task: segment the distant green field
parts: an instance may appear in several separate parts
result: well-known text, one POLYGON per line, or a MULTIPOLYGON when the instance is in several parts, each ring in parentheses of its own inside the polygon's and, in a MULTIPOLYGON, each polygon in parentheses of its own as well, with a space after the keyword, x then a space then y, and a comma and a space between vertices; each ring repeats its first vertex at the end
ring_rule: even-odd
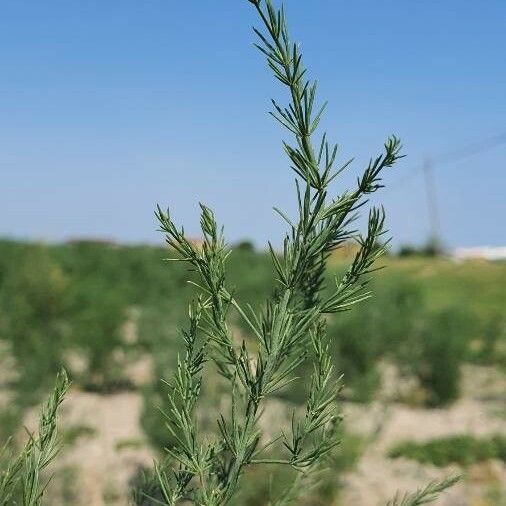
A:
MULTIPOLYGON (((159 374, 163 375, 174 361, 180 342, 177 331, 185 320, 188 303, 195 291, 187 282, 188 272, 184 263, 163 261, 170 253, 163 247, 117 245, 86 242, 71 244, 49 245, 2 240, 0 244, 0 337, 15 360, 20 372, 12 385, 24 403, 30 403, 51 383, 55 372, 61 364, 69 366, 68 356, 77 353, 84 358, 88 368, 74 379, 87 388, 106 390, 126 387, 122 373, 123 364, 115 358, 120 348, 126 357, 151 352, 160 362, 159 374), (126 342, 123 335, 126 322, 135 324, 136 342, 126 342)), ((488 363, 505 363, 506 263, 472 262, 456 263, 452 260, 416 257, 405 258, 387 257, 382 261, 386 268, 374 274, 371 286, 374 298, 350 312, 334 316, 329 322, 337 364, 344 372, 348 384, 356 388, 358 398, 367 398, 376 386, 376 364, 382 356, 408 366, 408 372, 421 374, 438 361, 447 361, 456 357, 488 363)), ((263 301, 274 293, 275 283, 269 255, 244 245, 234 250, 228 261, 228 282, 237 299, 259 309, 263 301)), ((329 261, 329 283, 335 273, 342 272, 351 260, 336 256, 329 261)), ((237 316, 231 323, 239 327, 247 339, 247 330, 237 316)), ((426 387, 433 390, 436 379, 429 375, 426 387)), ((445 392, 448 397, 456 392, 445 392)))
MULTIPOLYGON (((506 315, 506 262, 492 262, 475 260, 471 261, 459 262, 446 258, 435 258, 413 257, 403 258, 389 257, 380 262, 386 267, 375 275, 378 284, 394 282, 400 279, 411 281, 423 289, 427 297, 427 303, 431 309, 437 310, 456 305, 460 306, 471 312, 485 324, 492 318, 506 315)), ((332 262, 331 267, 337 269, 345 267, 346 261, 339 259, 332 262)))

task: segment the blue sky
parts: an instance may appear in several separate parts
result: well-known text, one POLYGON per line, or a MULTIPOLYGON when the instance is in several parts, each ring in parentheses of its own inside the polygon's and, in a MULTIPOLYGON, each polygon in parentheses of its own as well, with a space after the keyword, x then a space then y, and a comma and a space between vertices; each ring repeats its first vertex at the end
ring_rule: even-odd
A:
MULTIPOLYGON (((250 237, 260 245, 281 235, 284 227, 272 211, 273 204, 294 212, 293 177, 281 152, 280 141, 288 136, 268 117, 269 99, 285 97, 268 72, 262 57, 252 48, 254 13, 246 0, 143 0, 47 0, 2 0, 0 7, 0 235, 51 240, 90 236, 137 242, 159 240, 153 215, 154 204, 170 205, 177 220, 184 223, 190 235, 198 235, 198 200, 213 206, 231 242, 250 237)), ((468 146, 486 146, 480 153, 434 166, 442 235, 447 246, 506 244, 505 143, 487 140, 506 133, 506 4, 505 0, 385 1, 285 0, 292 36, 302 43, 306 64, 319 82, 320 97, 330 102, 323 126, 341 146, 341 160, 356 156, 352 170, 335 187, 337 193, 351 183, 370 157, 380 152, 384 139, 393 132, 402 138, 407 156, 386 178, 387 189, 374 200, 386 204, 389 228, 396 244, 423 241, 429 232, 422 173, 418 168, 423 161, 468 146)))

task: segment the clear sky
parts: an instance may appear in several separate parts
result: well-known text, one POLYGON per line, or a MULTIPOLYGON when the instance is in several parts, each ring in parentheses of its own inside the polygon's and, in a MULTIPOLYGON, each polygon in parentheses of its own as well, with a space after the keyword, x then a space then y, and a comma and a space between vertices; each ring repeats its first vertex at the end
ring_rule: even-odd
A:
MULTIPOLYGON (((285 134, 267 114, 270 98, 284 98, 253 45, 254 12, 246 0, 1 0, 0 9, 0 235, 53 240, 87 236, 113 238, 124 241, 157 241, 154 204, 170 205, 177 220, 184 223, 190 235, 198 235, 198 200, 213 206, 231 241, 252 238, 259 246, 282 233, 283 226, 271 209, 274 204, 294 212, 293 178, 279 146, 285 134)), ((396 243, 422 242, 430 232, 420 163, 471 146, 466 157, 438 163, 434 167, 442 235, 447 246, 506 244, 506 141, 506 0, 358 0, 285 0, 292 36, 302 43, 306 63, 320 84, 320 98, 330 100, 324 128, 342 146, 341 159, 357 158, 349 175, 336 186, 336 193, 354 178, 370 157, 380 152, 385 138, 393 132, 402 138, 407 156, 386 178, 388 189, 375 200, 385 202, 390 230, 396 243)))

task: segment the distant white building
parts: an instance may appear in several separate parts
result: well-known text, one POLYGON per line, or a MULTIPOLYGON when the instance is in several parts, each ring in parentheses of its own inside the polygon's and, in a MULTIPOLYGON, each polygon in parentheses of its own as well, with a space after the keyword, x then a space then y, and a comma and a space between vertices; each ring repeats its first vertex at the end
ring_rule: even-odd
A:
POLYGON ((499 247, 481 246, 480 247, 456 248, 453 253, 453 257, 458 260, 475 259, 482 259, 492 261, 502 260, 506 260, 506 246, 499 247))

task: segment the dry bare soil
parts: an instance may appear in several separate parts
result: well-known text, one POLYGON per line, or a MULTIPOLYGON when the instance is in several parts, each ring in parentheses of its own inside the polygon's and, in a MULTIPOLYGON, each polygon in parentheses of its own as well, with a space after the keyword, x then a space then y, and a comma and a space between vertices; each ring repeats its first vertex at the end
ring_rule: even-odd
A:
MULTIPOLYGON (((369 441, 355 469, 338 478, 343 482, 343 490, 336 505, 372 506, 383 505, 399 491, 412 491, 434 479, 464 471, 458 467, 438 468, 405 459, 390 459, 387 455, 388 450, 397 443, 403 441, 426 441, 436 437, 459 434, 485 436, 501 433, 506 435, 506 378, 496 370, 483 367, 465 366, 463 392, 460 400, 446 409, 424 409, 403 404, 386 402, 379 400, 368 405, 345 403, 343 407, 347 428, 369 441)), ((56 474, 49 493, 50 504, 69 504, 93 506, 127 504, 129 483, 140 467, 150 467, 154 456, 144 437, 139 421, 143 401, 138 393, 132 392, 104 396, 74 390, 70 393, 63 409, 62 418, 63 431, 76 433, 75 440, 67 445, 61 455, 55 468, 56 474)), ((506 466, 501 461, 490 461, 465 469, 465 479, 435 503, 443 506, 481 506, 506 504, 506 466)), ((278 403, 265 413, 269 419, 279 417, 282 404, 278 403)), ((393 378, 388 390, 396 387, 393 378)))

